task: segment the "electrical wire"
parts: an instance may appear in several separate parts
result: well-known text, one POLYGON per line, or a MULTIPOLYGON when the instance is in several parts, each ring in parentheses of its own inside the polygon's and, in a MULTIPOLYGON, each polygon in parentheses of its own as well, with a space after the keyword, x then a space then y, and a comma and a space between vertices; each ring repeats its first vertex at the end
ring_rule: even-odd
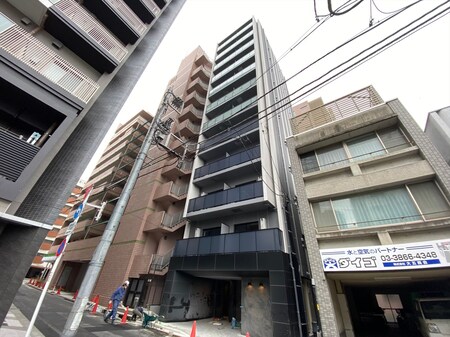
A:
POLYGON ((362 0, 360 0, 350 8, 342 12, 333 11, 331 3, 331 0, 327 0, 327 1, 328 8, 330 15, 334 16, 343 15, 348 13, 359 5, 364 1, 362 0))

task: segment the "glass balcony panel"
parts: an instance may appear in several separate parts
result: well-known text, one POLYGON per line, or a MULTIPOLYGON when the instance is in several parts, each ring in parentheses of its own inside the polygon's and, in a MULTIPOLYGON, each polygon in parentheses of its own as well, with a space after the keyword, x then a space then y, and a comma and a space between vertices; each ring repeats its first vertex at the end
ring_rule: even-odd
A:
POLYGON ((221 191, 215 195, 215 206, 219 206, 223 205, 227 203, 227 191, 221 191))
POLYGON ((178 240, 174 252, 174 256, 185 256, 186 254, 188 244, 189 240, 178 240))
POLYGON ((256 243, 256 233, 258 232, 244 232, 239 234, 239 247, 240 247, 239 251, 242 252, 252 252, 256 251, 257 246, 256 243))
POLYGON ((248 24, 240 29, 236 32, 234 33, 221 43, 220 44, 217 51, 218 53, 222 52, 225 48, 229 48, 228 47, 236 37, 244 32, 254 25, 250 21, 248 24))
POLYGON ((255 55, 255 51, 253 50, 229 66, 222 70, 216 75, 212 78, 211 82, 213 82, 217 80, 225 75, 230 72, 230 70, 234 69, 241 64, 255 55))
POLYGON ((211 248, 210 253, 213 254, 217 254, 222 253, 224 252, 225 244, 225 235, 221 235, 217 236, 213 236, 209 238, 211 238, 211 248))
POLYGON ((221 83, 216 87, 212 89, 211 90, 209 93, 210 96, 219 90, 225 87, 231 83, 232 83, 243 76, 256 69, 256 65, 254 62, 247 67, 243 69, 242 70, 225 81, 221 83))
POLYGON ((204 237, 200 240, 198 248, 198 254, 201 255, 209 254, 211 251, 211 245, 213 237, 204 237))
POLYGON ((254 195, 254 188, 253 184, 250 184, 246 185, 240 186, 240 200, 244 200, 251 199, 254 195))
POLYGON ((281 250, 281 239, 279 235, 274 235, 274 232, 270 230, 262 230, 256 232, 256 251, 264 251, 277 250, 281 250))
POLYGON ((203 203, 204 208, 209 208, 214 207, 216 206, 215 201, 215 197, 214 199, 215 194, 214 194, 210 196, 213 196, 211 197, 205 197, 204 205, 203 203))
POLYGON ((250 31, 250 32, 246 34, 228 47, 222 51, 216 56, 216 60, 218 60, 228 53, 237 46, 245 41, 245 40, 253 37, 253 31, 250 31))
POLYGON ((217 63, 216 64, 214 68, 215 70, 215 72, 222 66, 238 55, 240 53, 251 46, 253 46, 254 42, 253 41, 249 41, 244 45, 231 54, 221 61, 217 63))
POLYGON ((195 201, 194 208, 197 209, 201 209, 205 208, 205 197, 200 197, 194 200, 195 201))
POLYGON ((187 256, 198 255, 199 244, 200 240, 199 238, 194 238, 189 240, 187 245, 186 254, 187 256))
POLYGON ((224 253, 234 253, 239 252, 240 245, 239 238, 240 234, 236 233, 237 234, 229 234, 225 236, 225 248, 224 253))

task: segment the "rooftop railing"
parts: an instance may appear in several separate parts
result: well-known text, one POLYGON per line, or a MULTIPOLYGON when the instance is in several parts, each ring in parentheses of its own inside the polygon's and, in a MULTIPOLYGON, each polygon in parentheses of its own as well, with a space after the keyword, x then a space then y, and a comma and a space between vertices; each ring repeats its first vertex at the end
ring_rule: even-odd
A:
POLYGON ((57 8, 83 31, 99 44, 104 50, 120 63, 125 57, 128 51, 118 40, 93 17, 77 3, 75 1, 67 0, 61 0, 54 5, 57 8))
POLYGON ((98 89, 99 85, 53 51, 20 27, 15 24, 0 33, 0 48, 4 50, 33 69, 46 78, 79 99, 85 103, 89 101, 98 89))
POLYGON ((156 17, 160 12, 160 10, 158 6, 151 0, 141 0, 145 5, 155 16, 156 17))
POLYGON ((372 86, 370 86, 347 95, 332 102, 323 105, 291 119, 291 125, 293 134, 298 134, 323 125, 352 116, 369 109, 384 102, 382 99, 372 86))

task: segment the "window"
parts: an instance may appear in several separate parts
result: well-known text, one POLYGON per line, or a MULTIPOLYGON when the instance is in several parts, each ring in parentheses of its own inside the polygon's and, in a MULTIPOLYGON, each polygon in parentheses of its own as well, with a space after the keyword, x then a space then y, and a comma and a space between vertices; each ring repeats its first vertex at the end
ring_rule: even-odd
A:
POLYGON ((435 183, 431 181, 422 183, 408 185, 386 190, 379 191, 318 202, 312 204, 312 209, 318 231, 330 231, 340 229, 344 229, 357 228, 425 220, 450 217, 450 208, 449 204, 435 183))
POLYGON ((302 167, 305 174, 312 172, 339 166, 347 164, 350 161, 359 161, 382 155, 386 153, 392 153, 410 146, 406 138, 400 130, 396 128, 390 128, 348 140, 342 143, 338 143, 330 146, 303 154, 300 157, 302 167))
POLYGON ((214 236, 219 235, 221 234, 221 230, 220 227, 214 227, 216 228, 211 228, 203 229, 203 236, 214 236))
POLYGON ((246 232, 257 231, 258 229, 258 222, 250 222, 252 223, 236 224, 234 227, 234 233, 239 233, 246 232))

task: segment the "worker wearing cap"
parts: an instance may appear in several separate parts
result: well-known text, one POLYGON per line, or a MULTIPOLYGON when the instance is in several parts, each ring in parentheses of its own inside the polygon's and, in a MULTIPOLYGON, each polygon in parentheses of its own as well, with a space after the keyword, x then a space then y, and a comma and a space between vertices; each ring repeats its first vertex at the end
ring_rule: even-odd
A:
POLYGON ((110 303, 112 300, 112 308, 111 312, 104 317, 104 321, 107 323, 109 318, 111 318, 111 324, 114 324, 114 321, 116 317, 117 311, 117 309, 123 298, 125 296, 126 290, 129 284, 129 281, 125 281, 122 285, 115 290, 111 297, 110 303))

